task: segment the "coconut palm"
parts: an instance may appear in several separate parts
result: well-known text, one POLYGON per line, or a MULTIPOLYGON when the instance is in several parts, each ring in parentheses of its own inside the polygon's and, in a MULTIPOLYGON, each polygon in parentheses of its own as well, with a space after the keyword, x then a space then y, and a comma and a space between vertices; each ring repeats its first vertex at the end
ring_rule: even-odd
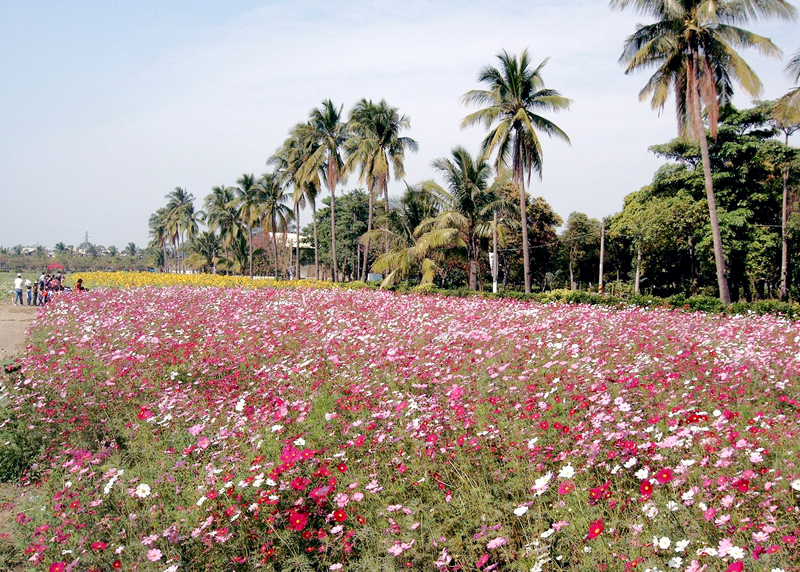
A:
POLYGON ((139 251, 137 247, 134 242, 129 242, 123 250, 123 254, 124 254, 131 257, 135 256, 139 251))
POLYGON ((237 212, 237 216, 241 229, 246 230, 248 234, 249 268, 249 277, 253 278, 253 228, 258 225, 261 219, 261 208, 258 185, 253 174, 244 174, 237 181, 237 185, 234 189, 235 198, 229 205, 233 206, 237 212))
POLYGON ((226 259, 230 258, 230 246, 233 239, 239 230, 237 209, 233 205, 235 201, 234 189, 221 185, 212 188, 211 194, 207 195, 204 200, 205 222, 211 232, 218 231, 222 250, 226 259))
MULTIPOLYGON (((787 116, 800 114, 800 85, 792 89, 777 102, 776 110, 780 115, 787 116)), ((800 83, 800 49, 792 57, 786 66, 785 70, 787 74, 794 83, 800 83)))
POLYGON ((221 241, 219 236, 212 231, 204 231, 190 242, 190 261, 201 268, 204 273, 211 269, 214 274, 216 274, 216 261, 221 249, 221 241))
POLYGON ((195 212, 193 203, 194 196, 181 187, 176 187, 173 191, 165 196, 168 200, 167 208, 169 219, 168 229, 178 257, 178 262, 180 265, 180 250, 184 242, 185 237, 190 239, 197 235, 198 230, 197 217, 199 213, 195 212))
MULTIPOLYGON (((418 151, 418 142, 408 137, 400 137, 400 131, 410 127, 409 117, 400 114, 397 108, 390 106, 383 99, 376 105, 370 100, 362 99, 353 108, 349 122, 350 138, 346 145, 348 158, 347 163, 349 169, 359 166, 360 180, 366 184, 369 195, 368 232, 372 230, 374 201, 375 192, 383 194, 387 213, 389 209, 388 182, 392 170, 397 181, 405 175, 404 166, 405 150, 418 151)), ((364 261, 361 279, 366 280, 369 252, 369 241, 365 243, 364 261)))
POLYGON ((708 144, 703 119, 703 106, 707 112, 710 135, 715 139, 720 105, 729 102, 733 93, 733 82, 738 83, 747 94, 754 98, 762 92, 762 82, 734 48, 756 48, 762 55, 779 56, 781 51, 769 40, 737 26, 761 17, 793 18, 795 9, 784 0, 620 0, 611 0, 611 7, 622 9, 630 8, 656 19, 655 23, 641 26, 626 41, 620 60, 626 64, 625 74, 641 69, 657 68, 640 93, 640 100, 650 99, 653 108, 662 109, 671 93, 675 95, 680 134, 690 136, 699 141, 709 210, 720 299, 728 305, 731 301, 710 166, 708 144))
POLYGON ((292 211, 286 204, 291 198, 285 185, 282 184, 280 174, 271 173, 263 175, 259 180, 260 198, 262 209, 262 219, 265 232, 271 232, 275 259, 275 277, 278 278, 278 249, 277 234, 281 232, 285 233, 292 218, 292 211))
MULTIPOLYGON (((495 165, 498 171, 510 164, 513 181, 519 192, 519 208, 521 228, 527 229, 525 175, 529 184, 532 172, 542 176, 543 153, 539 133, 543 133, 569 143, 568 135, 552 122, 540 114, 544 112, 558 112, 569 108, 570 100, 562 96, 555 90, 546 88, 541 73, 547 59, 534 68, 525 49, 518 58, 504 51, 496 57, 500 60, 500 68, 488 66, 479 72, 478 81, 487 85, 486 90, 472 90, 463 96, 464 103, 481 105, 486 107, 465 117, 461 128, 475 124, 483 124, 489 131, 482 144, 482 150, 487 155, 497 151, 495 165)), ((530 293, 531 280, 528 238, 527 233, 522 232, 525 292, 530 293)))
POLYGON ((347 128, 342 119, 342 107, 337 108, 330 100, 323 100, 321 107, 312 109, 308 123, 298 126, 301 138, 311 140, 311 152, 304 162, 300 172, 300 178, 306 180, 314 180, 315 174, 325 182, 331 197, 331 222, 332 276, 335 283, 338 279, 338 271, 336 249, 335 191, 338 184, 346 179, 347 171, 343 157, 345 144, 348 138, 347 128))
MULTIPOLYGON (((489 185, 493 170, 484 156, 473 158, 465 148, 458 146, 451 151, 451 158, 439 158, 432 162, 433 168, 441 174, 445 181, 446 189, 433 181, 423 182, 423 188, 429 192, 433 201, 441 210, 438 214, 423 221, 417 229, 422 244, 429 244, 432 249, 452 243, 466 246, 468 266, 468 285, 471 290, 477 290, 478 264, 480 253, 480 238, 491 238, 494 226, 493 213, 499 206, 496 187, 489 185)), ((506 181, 500 178, 498 184, 506 181)))
POLYGON ((149 223, 149 233, 154 243, 158 245, 162 251, 163 257, 164 270, 168 271, 167 243, 170 238, 169 233, 169 213, 166 207, 162 207, 150 216, 149 223))
POLYGON ((430 193, 421 186, 412 187, 406 184, 406 189, 397 205, 383 215, 386 220, 377 220, 383 228, 375 229, 363 235, 359 240, 364 244, 371 240, 382 240, 389 245, 389 251, 378 258, 372 267, 373 271, 385 274, 381 287, 386 288, 418 271, 421 275, 421 284, 427 284, 432 282, 438 267, 435 260, 435 253, 430 252, 425 243, 419 242, 415 231, 424 220, 435 216, 437 212, 432 202, 430 193))

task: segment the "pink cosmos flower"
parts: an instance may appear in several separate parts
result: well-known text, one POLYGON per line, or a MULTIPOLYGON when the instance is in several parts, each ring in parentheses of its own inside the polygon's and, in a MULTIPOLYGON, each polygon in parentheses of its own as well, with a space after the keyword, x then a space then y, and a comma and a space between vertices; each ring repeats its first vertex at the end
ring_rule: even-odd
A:
POLYGON ((488 542, 487 547, 488 550, 492 550, 498 548, 507 544, 509 539, 505 537, 498 537, 488 542))
POLYGON ((150 549, 146 554, 147 559, 152 562, 154 562, 159 561, 162 557, 163 556, 162 552, 158 549, 150 549))
POLYGON ((206 436, 202 436, 198 437, 197 442, 197 446, 202 449, 206 449, 209 447, 210 443, 210 439, 206 436))

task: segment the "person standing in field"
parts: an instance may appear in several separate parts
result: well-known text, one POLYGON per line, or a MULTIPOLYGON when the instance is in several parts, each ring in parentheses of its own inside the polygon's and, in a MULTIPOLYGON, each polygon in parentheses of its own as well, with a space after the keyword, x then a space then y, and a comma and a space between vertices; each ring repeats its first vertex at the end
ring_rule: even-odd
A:
POLYGON ((17 273, 16 277, 14 281, 14 288, 15 292, 14 303, 15 307, 17 305, 17 301, 19 301, 19 305, 23 305, 22 293, 23 281, 21 275, 21 273, 17 273))
POLYGON ((38 307, 39 303, 39 288, 40 280, 38 279, 33 282, 32 289, 33 305, 38 307))
POLYGON ((31 279, 26 279, 24 283, 25 286, 27 291, 27 305, 30 306, 32 302, 32 284, 30 280, 31 279))

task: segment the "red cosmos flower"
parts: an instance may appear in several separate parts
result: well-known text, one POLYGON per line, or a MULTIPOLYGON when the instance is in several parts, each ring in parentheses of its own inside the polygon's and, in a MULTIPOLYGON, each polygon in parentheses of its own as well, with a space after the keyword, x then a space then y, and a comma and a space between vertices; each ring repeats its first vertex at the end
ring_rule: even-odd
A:
POLYGON ((115 560, 112 564, 112 568, 116 569, 120 569, 122 566, 122 564, 120 560, 115 560))
POLYGON ((744 566, 742 561, 738 561, 731 563, 727 569, 726 572, 741 572, 744 570, 744 566))
POLYGON ((342 473, 346 473, 348 469, 347 465, 344 463, 339 463, 341 464, 337 465, 337 469, 342 473))
POLYGON ((366 519, 361 515, 358 515, 356 518, 357 522, 362 525, 366 523, 366 519))
POLYGON ((749 488, 749 481, 746 479, 741 479, 736 482, 733 485, 738 491, 743 493, 748 492, 749 488))
POLYGON ((598 536, 603 532, 604 528, 603 519, 598 519, 598 520, 591 522, 589 526, 588 538, 592 539, 598 536))
POLYGON ((668 468, 664 468, 659 471, 655 474, 655 477, 659 483, 664 484, 669 483, 673 478, 672 470, 668 468))
POLYGON ((297 531, 302 531, 304 528, 308 520, 308 515, 298 512, 294 511, 290 511, 288 520, 289 522, 289 529, 297 531))
POLYGON ((97 551, 105 550, 107 546, 106 542, 100 541, 96 541, 91 544, 91 548, 94 550, 99 550, 97 551))
POLYGON ((558 494, 565 495, 563 494, 568 494, 575 489, 574 484, 569 481, 565 481, 560 484, 558 490, 558 494))
POLYGON ((218 497, 218 493, 216 489, 210 489, 206 495, 206 497, 209 499, 214 499, 218 497))
POLYGON ((51 564, 49 568, 49 572, 64 572, 66 566, 65 562, 56 562, 52 564, 51 564))
POLYGON ((348 519, 347 518, 347 512, 341 509, 338 509, 333 512, 333 518, 335 522, 339 523, 343 522, 348 519))
POLYGON ((653 486, 652 482, 648 479, 645 480, 640 483, 640 492, 643 496, 648 497, 652 495, 653 491, 653 486))
POLYGON ((300 491, 304 490, 310 481, 302 477, 297 477, 290 482, 290 486, 295 490, 300 491))
POLYGON ((146 420, 152 417, 153 417, 153 413, 146 407, 145 406, 141 407, 136 417, 140 420, 146 420))

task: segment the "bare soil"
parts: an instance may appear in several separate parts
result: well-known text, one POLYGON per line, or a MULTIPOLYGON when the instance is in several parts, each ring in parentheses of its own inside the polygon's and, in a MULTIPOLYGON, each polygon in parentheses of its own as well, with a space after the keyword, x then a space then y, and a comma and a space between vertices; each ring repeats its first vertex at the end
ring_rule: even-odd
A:
MULTIPOLYGON (((26 331, 39 312, 37 307, 17 306, 6 302, 0 304, 0 376, 5 376, 5 366, 20 352, 24 349, 26 331)), ((13 525, 16 513, 14 509, 14 502, 20 493, 13 484, 5 483, 0 483, 0 568, 8 570, 16 570, 21 558, 22 554, 15 554, 16 542, 13 525)))

